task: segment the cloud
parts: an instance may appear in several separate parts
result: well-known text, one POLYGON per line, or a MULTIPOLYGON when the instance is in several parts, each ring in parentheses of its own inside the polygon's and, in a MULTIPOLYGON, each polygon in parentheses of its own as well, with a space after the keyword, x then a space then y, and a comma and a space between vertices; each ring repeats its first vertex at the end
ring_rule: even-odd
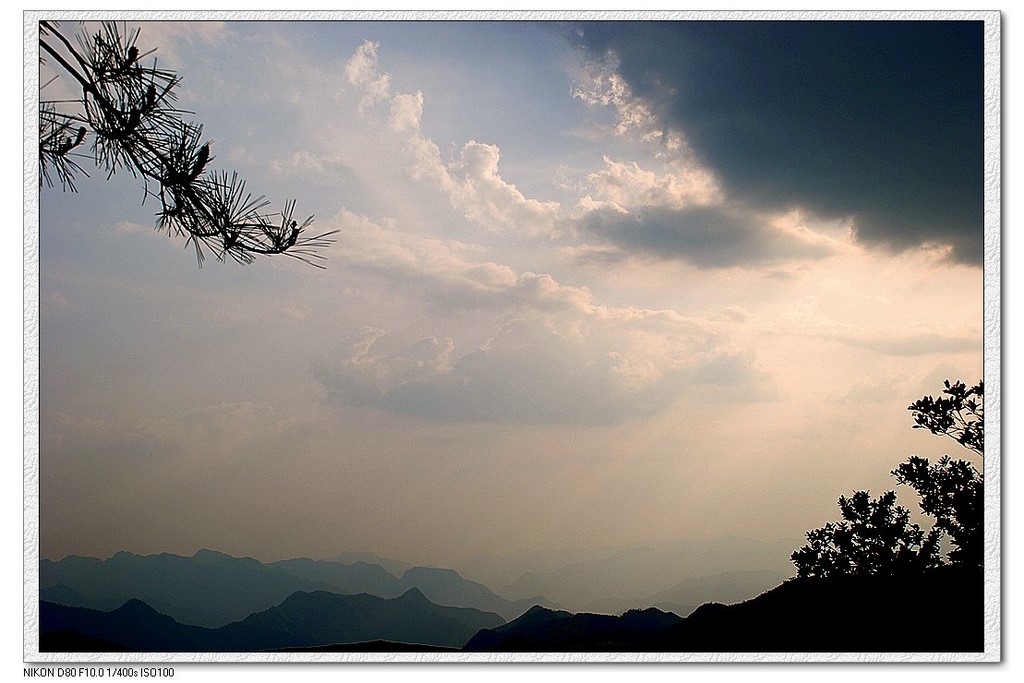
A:
POLYGON ((391 111, 390 124, 395 130, 414 135, 419 135, 423 110, 424 98, 421 90, 414 93, 398 93, 391 101, 391 111))
POLYGON ((377 43, 365 39, 346 63, 344 70, 349 83, 355 86, 364 93, 358 109, 361 113, 378 102, 388 98, 390 91, 390 74, 381 74, 378 70, 377 43))
POLYGON ((556 222, 559 218, 560 206, 555 202, 544 202, 525 197, 517 187, 503 179, 498 170, 500 151, 496 145, 481 143, 471 140, 464 145, 458 158, 451 163, 448 170, 453 180, 451 196, 454 204, 462 208, 467 218, 487 226, 531 234, 553 236, 556 231, 556 222))
MULTIPOLYGON (((586 213, 578 220, 578 226, 589 235, 610 243, 619 251, 600 251, 595 255, 604 260, 617 254, 622 258, 633 255, 662 260, 681 259, 699 268, 718 268, 776 264, 792 260, 814 260, 829 256, 835 250, 830 241, 808 231, 782 225, 778 221, 747 211, 717 206, 694 206, 686 208, 644 208, 631 212, 604 207, 586 213)), ((585 259, 586 252, 578 252, 585 259)))
MULTIPOLYGON (((573 310, 578 313, 606 318, 624 317, 631 320, 654 317, 666 317, 678 322, 688 319, 672 311, 603 306, 594 302, 592 291, 585 287, 560 283, 552 275, 530 271, 518 272, 508 265, 485 259, 485 249, 458 241, 421 233, 404 232, 391 222, 379 222, 343 209, 329 225, 338 230, 337 243, 332 246, 332 259, 342 263, 346 271, 375 276, 392 291, 404 292, 418 301, 425 300, 452 311, 486 308, 495 311, 525 308, 532 311, 550 312, 573 310)), ((582 248, 569 250, 580 258, 593 258, 594 249, 582 248)), ((608 255, 609 260, 618 260, 618 253, 608 255)))
POLYGON ((689 206, 721 203, 722 197, 714 176, 701 168, 672 168, 661 174, 641 167, 637 162, 618 162, 604 156, 605 168, 590 174, 587 178, 587 186, 605 201, 619 207, 638 206, 657 206, 674 209, 683 209, 689 206))
POLYGON ((725 196, 715 175, 694 161, 683 151, 659 154, 658 168, 645 167, 634 161, 617 161, 605 156, 603 168, 588 175, 583 186, 589 192, 578 202, 575 228, 584 239, 596 238, 605 244, 576 246, 576 260, 615 263, 637 256, 662 260, 683 260, 701 268, 767 265, 800 260, 817 260, 833 253, 836 244, 806 228, 799 212, 777 215, 755 211, 725 196))
POLYGON ((517 274, 507 266, 479 259, 479 249, 455 240, 445 239, 426 234, 403 232, 390 223, 380 223, 343 209, 334 219, 333 224, 339 231, 336 244, 332 246, 332 259, 343 263, 346 269, 374 276, 387 283, 390 288, 395 288, 451 309, 502 306, 508 305, 518 280, 517 274))
POLYGON ((429 302, 449 315, 472 314, 475 327, 494 330, 483 343, 459 344, 455 339, 430 336, 410 340, 373 326, 341 340, 337 353, 317 365, 316 375, 331 402, 356 405, 439 421, 491 421, 542 424, 606 424, 661 411, 692 386, 718 385, 722 397, 761 396, 768 378, 759 371, 754 356, 732 348, 724 331, 742 314, 730 308, 717 318, 689 318, 671 310, 601 305, 587 288, 561 284, 550 273, 516 272, 508 266, 484 259, 479 249, 454 241, 404 232, 343 211, 338 250, 347 270, 374 275, 389 292, 403 292, 404 302, 391 297, 392 305, 417 306, 417 299, 429 302))
MULTIPOLYGON (((389 127, 401 140, 409 161, 408 170, 414 178, 431 182, 447 197, 453 207, 470 220, 491 231, 512 232, 519 235, 551 237, 557 233, 562 210, 556 202, 545 202, 526 197, 516 186, 503 178, 499 172, 500 150, 496 145, 471 140, 465 143, 453 159, 445 161, 437 144, 421 130, 425 95, 418 91, 397 93, 390 97, 389 127)), ((346 66, 349 82, 366 95, 359 111, 366 111, 370 105, 388 97, 390 90, 390 74, 378 72, 377 44, 366 41, 358 48, 346 66)))
POLYGON ((387 336, 373 328, 348 341, 349 354, 318 366, 315 374, 327 392, 327 401, 367 407, 442 422, 494 422, 540 424, 609 424, 662 411, 688 389, 710 385, 734 390, 733 397, 765 380, 750 358, 720 349, 710 350, 693 341, 683 342, 640 325, 634 337, 616 328, 616 320, 604 320, 610 327, 590 334, 560 328, 548 318, 536 316, 516 318, 501 326, 483 345, 458 354, 452 339, 425 338, 394 350, 384 350, 387 336))
MULTIPOLYGON (((875 352, 886 356, 911 357, 968 353, 976 353, 983 343, 981 333, 954 332, 931 325, 914 325, 896 329, 850 325, 827 320, 802 324, 788 332, 805 339, 818 339, 875 352)), ((787 332, 784 325, 781 332, 787 332)))
POLYGON ((340 156, 322 153, 318 154, 306 149, 300 149, 293 152, 287 158, 274 159, 269 162, 268 167, 279 175, 289 177, 301 177, 308 182, 321 184, 328 183, 355 183, 357 177, 356 173, 340 156))
POLYGON ((621 128, 679 131, 703 165, 713 170, 727 193, 768 211, 798 205, 827 218, 853 218, 856 238, 866 244, 901 250, 934 243, 951 245, 954 260, 975 264, 981 263, 983 240, 983 22, 958 21, 889 22, 885 21, 795 22, 724 21, 720 22, 599 22, 579 24, 570 37, 600 65, 612 64, 622 83, 606 76, 603 98, 592 95, 589 101, 606 102, 618 108, 621 128))
POLYGON ((661 142, 664 149, 677 152, 689 149, 680 131, 666 129, 645 99, 634 94, 630 86, 618 71, 619 63, 615 54, 609 52, 585 65, 579 74, 580 78, 574 85, 571 95, 592 106, 606 106, 614 109, 616 120, 614 134, 620 136, 636 131, 641 140, 661 142))
POLYGON ((154 232, 152 226, 144 225, 129 221, 119 221, 112 226, 112 234, 116 235, 135 234, 146 234, 154 232))
POLYGON ((380 223, 343 209, 332 222, 339 231, 336 244, 332 246, 332 259, 344 263, 347 270, 375 277, 391 290, 403 291, 418 301, 424 300, 447 311, 483 310, 502 311, 524 308, 532 311, 551 312, 573 309, 581 313, 609 315, 605 309, 593 303, 591 291, 585 287, 560 284, 550 275, 527 271, 519 273, 507 265, 484 259, 482 249, 456 240, 444 239, 427 234, 404 232, 389 223, 380 223))
POLYGON ((453 347, 451 339, 441 342, 434 338, 426 338, 394 351, 384 352, 376 348, 378 341, 386 335, 383 330, 376 328, 365 328, 362 332, 341 341, 341 348, 348 353, 332 368, 321 367, 318 371, 318 376, 329 388, 329 397, 359 406, 379 404, 384 397, 406 384, 427 381, 431 378, 440 376, 451 367, 449 360, 453 347))
POLYGON ((134 24, 140 31, 140 46, 147 50, 156 48, 160 66, 177 68, 184 60, 181 55, 188 53, 193 54, 199 49, 212 45, 221 46, 229 46, 236 43, 237 37, 230 23, 221 21, 147 21, 134 24))
POLYGON ((414 94, 403 93, 396 95, 392 101, 390 124, 393 129, 405 136, 405 147, 412 160, 410 170, 414 178, 431 181, 447 196, 453 208, 461 211, 465 217, 492 231, 504 230, 529 235, 553 236, 557 231, 556 224, 560 216, 560 206, 554 202, 543 202, 525 197, 517 187, 502 178, 498 169, 500 151, 497 146, 472 140, 465 143, 456 158, 446 164, 436 144, 420 131, 424 95, 418 92, 414 94))

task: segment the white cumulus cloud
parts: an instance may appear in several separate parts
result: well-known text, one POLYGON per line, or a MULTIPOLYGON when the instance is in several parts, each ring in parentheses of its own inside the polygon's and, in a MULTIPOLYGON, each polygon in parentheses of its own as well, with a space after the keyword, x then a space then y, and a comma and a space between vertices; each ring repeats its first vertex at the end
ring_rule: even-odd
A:
POLYGON ((380 73, 378 69, 377 43, 365 39, 347 62, 344 69, 348 82, 362 91, 364 95, 360 103, 361 113, 378 102, 387 98, 390 92, 390 75, 386 73, 380 73))
MULTIPOLYGON (((397 93, 390 97, 389 128, 401 139, 409 161, 409 171, 414 178, 433 183, 465 217, 490 231, 504 231, 529 236, 553 236, 557 231, 562 212, 558 203, 541 201, 527 197, 512 183, 503 178, 499 171, 500 149, 495 145, 471 140, 465 143, 455 158, 445 161, 437 144, 424 133, 421 126, 424 107, 424 94, 418 91, 414 93, 397 93)), ((364 112, 370 105, 390 95, 390 74, 379 72, 377 65, 377 43, 364 42, 351 57, 346 67, 350 82, 366 94, 360 109, 364 112)))

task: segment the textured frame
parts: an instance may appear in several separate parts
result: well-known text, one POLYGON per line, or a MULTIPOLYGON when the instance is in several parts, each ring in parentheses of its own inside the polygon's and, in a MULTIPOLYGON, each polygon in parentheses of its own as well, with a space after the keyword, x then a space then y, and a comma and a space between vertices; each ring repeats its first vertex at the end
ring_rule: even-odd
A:
POLYGON ((392 653, 335 654, 325 655, 166 653, 114 654, 39 653, 34 635, 38 633, 39 491, 39 213, 38 146, 34 135, 24 140, 24 440, 23 463, 25 500, 23 534, 24 572, 24 657, 26 662, 531 662, 1001 662, 1002 595, 1001 590, 1001 354, 1001 229, 1001 17, 999 11, 931 12, 487 12, 472 11, 443 12, 47 12, 27 11, 24 15, 24 130, 35 131, 38 117, 38 23, 39 19, 236 20, 397 20, 420 19, 471 20, 587 19, 591 20, 744 19, 780 20, 929 19, 982 20, 985 24, 985 156, 984 377, 989 414, 985 468, 986 481, 985 645, 984 653, 680 653, 460 654, 456 655, 392 653))

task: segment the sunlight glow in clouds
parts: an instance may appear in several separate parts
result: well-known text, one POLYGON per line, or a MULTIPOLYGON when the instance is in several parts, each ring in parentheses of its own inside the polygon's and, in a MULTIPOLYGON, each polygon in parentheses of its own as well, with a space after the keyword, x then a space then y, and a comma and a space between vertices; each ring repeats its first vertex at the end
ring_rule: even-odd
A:
MULTIPOLYGON (((517 275, 508 266, 466 259, 466 246, 380 227, 350 214, 342 214, 342 253, 348 264, 393 286, 399 282, 416 291, 434 292, 435 305, 451 310, 466 309, 482 317, 483 312, 515 315, 478 349, 456 355, 453 340, 422 339, 389 355, 373 355, 373 348, 385 331, 377 329, 366 332, 352 345, 352 354, 318 373, 334 399, 369 404, 369 394, 378 397, 383 408, 455 419, 542 422, 606 422, 664 407, 687 381, 694 382, 708 365, 724 362, 712 324, 684 318, 674 311, 597 306, 588 290, 559 284, 550 276, 527 272, 517 275), (535 400, 547 392, 552 393, 544 403, 535 400), (399 399, 398 392, 416 397, 399 399)), ((741 373, 734 381, 752 379, 741 373)))

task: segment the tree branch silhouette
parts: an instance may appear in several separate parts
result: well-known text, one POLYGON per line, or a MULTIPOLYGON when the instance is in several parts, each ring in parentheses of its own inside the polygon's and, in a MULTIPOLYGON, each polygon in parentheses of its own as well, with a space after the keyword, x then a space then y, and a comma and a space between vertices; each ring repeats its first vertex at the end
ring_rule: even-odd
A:
POLYGON ((943 396, 936 398, 925 396, 909 406, 908 410, 912 411, 915 422, 914 428, 928 429, 932 434, 946 436, 979 455, 984 456, 984 385, 981 380, 972 388, 960 381, 951 382, 947 379, 944 384, 943 396))
POLYGON ((40 101, 39 122, 39 182, 77 192, 76 178, 89 175, 82 165, 88 158, 110 178, 118 171, 126 171, 143 182, 144 198, 154 198, 160 205, 155 228, 183 238, 194 247, 200 267, 208 250, 221 262, 229 258, 243 264, 252 263, 257 255, 285 255, 323 269, 321 249, 328 247, 336 230, 310 235, 311 215, 300 222, 295 216, 295 200, 288 200, 279 212, 267 211, 270 201, 247 192, 245 182, 234 172, 207 170, 213 159, 210 141, 203 141, 203 126, 183 119, 185 112, 174 105, 179 78, 174 72, 159 68, 155 57, 149 66, 143 63, 155 50, 141 52, 137 44, 139 29, 127 33, 114 22, 104 22, 96 33, 79 34, 73 43, 55 22, 41 21, 39 26, 41 61, 51 59, 82 93, 80 99, 40 101))
MULTIPOLYGON (((895 494, 892 490, 872 501, 866 491, 856 491, 852 498, 840 497, 839 502, 843 521, 826 523, 823 527, 807 532, 808 543, 790 555, 800 577, 851 574, 875 574, 925 570, 944 564, 939 548, 944 534, 954 548, 948 553, 949 564, 975 568, 982 568, 984 560, 984 476, 972 463, 945 455, 932 465, 926 458, 914 455, 891 472, 899 484, 908 486, 918 494, 920 511, 935 521, 926 535, 917 524, 909 524, 909 510, 895 505, 895 494)), ((952 382, 945 380, 944 397, 926 396, 910 405, 916 428, 924 428, 936 435, 948 437, 980 456, 984 457, 984 387, 982 381, 970 388, 960 381, 952 382)))

